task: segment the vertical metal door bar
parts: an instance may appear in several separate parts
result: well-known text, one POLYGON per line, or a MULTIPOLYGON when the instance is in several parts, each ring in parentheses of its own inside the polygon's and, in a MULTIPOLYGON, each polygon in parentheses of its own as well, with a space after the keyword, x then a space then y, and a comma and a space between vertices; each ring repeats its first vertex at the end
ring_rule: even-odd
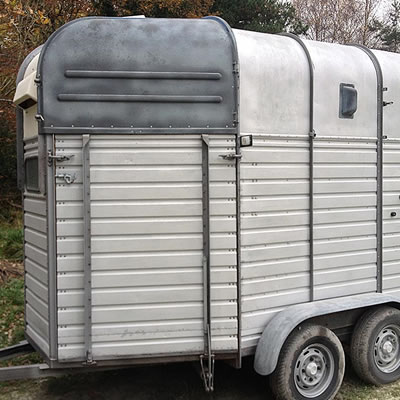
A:
POLYGON ((204 304, 204 334, 205 342, 204 340, 205 353, 211 353, 211 347, 211 286, 210 255, 210 206, 209 183, 209 139, 208 135, 202 135, 202 199, 203 233, 203 288, 204 294, 203 298, 204 304))
POLYGON ((237 368, 241 368, 242 362, 242 348, 241 344, 242 332, 242 312, 241 301, 242 297, 241 272, 241 197, 240 174, 241 151, 240 142, 240 136, 239 133, 236 137, 236 154, 240 156, 236 158, 236 250, 237 286, 237 290, 238 334, 238 347, 237 368))
MULTIPOLYGON (((49 165, 46 161, 47 169, 47 186, 46 190, 47 206, 47 233, 48 255, 48 278, 49 330, 49 356, 50 360, 57 360, 58 356, 58 333, 57 310, 57 272, 56 231, 56 203, 55 166, 55 161, 49 165)), ((54 135, 48 135, 46 138, 46 150, 51 150, 53 155, 55 152, 55 139, 54 135)), ((45 155, 47 155, 47 151, 45 151, 45 155)))
POLYGON ((91 256, 91 221, 90 198, 90 135, 82 135, 82 149, 83 183, 83 209, 84 231, 84 326, 84 339, 86 363, 90 364, 93 363, 92 346, 92 291, 91 256))
POLYGON ((310 80, 309 87, 310 94, 309 97, 309 224, 310 230, 309 234, 310 236, 309 240, 310 280, 310 302, 314 301, 315 297, 314 270, 314 140, 316 137, 314 126, 314 71, 312 59, 309 51, 302 39, 295 35, 290 33, 284 33, 280 35, 289 37, 295 40, 302 48, 307 58, 309 69, 310 80))
MULTIPOLYGON (((237 363, 237 367, 241 368, 242 356, 241 340, 242 332, 242 313, 241 280, 241 216, 240 183, 240 158, 236 158, 236 244, 237 294, 237 322, 238 326, 237 333, 238 342, 237 363)), ((236 129, 236 154, 240 155, 240 122, 239 118, 240 100, 240 92, 239 88, 240 84, 240 65, 237 44, 234 32, 227 22, 219 17, 213 16, 209 16, 204 19, 211 19, 221 24, 227 30, 232 46, 233 73, 234 79, 234 84, 232 88, 234 92, 234 96, 233 125, 236 129)))
POLYGON ((212 353, 212 340, 211 317, 211 276, 210 253, 210 195, 209 172, 209 135, 202 135, 202 186, 203 230, 203 285, 204 295, 203 299, 204 309, 204 355, 200 355, 200 362, 204 384, 207 392, 213 392, 214 368, 214 356, 212 353), (204 363, 207 358, 207 364, 204 363))
POLYGON ((352 45, 364 51, 368 55, 374 66, 377 78, 377 215, 376 219, 377 227, 377 292, 381 293, 383 289, 383 135, 383 90, 384 92, 383 83, 383 73, 379 62, 373 51, 362 45, 352 45))

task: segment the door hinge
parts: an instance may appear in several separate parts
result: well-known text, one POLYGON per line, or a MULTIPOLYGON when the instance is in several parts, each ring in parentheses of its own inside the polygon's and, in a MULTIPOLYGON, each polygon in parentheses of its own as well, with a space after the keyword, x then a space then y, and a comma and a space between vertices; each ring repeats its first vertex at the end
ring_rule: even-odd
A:
POLYGON ((239 124, 238 114, 235 110, 235 112, 233 112, 233 125, 236 126, 239 124))

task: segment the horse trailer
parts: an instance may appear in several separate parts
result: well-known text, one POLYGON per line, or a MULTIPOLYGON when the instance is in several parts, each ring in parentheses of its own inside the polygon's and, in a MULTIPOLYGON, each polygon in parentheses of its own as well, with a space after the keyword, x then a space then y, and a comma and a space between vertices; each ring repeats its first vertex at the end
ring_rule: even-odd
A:
MULTIPOLYGON (((272 376, 271 385, 278 399, 333 399, 340 387, 346 365, 342 343, 346 343, 355 370, 364 381, 379 385, 400 379, 400 79, 400 55, 366 48, 303 40, 291 34, 274 35, 231 29, 221 18, 183 19, 112 18, 90 17, 67 23, 25 59, 19 72, 16 93, 19 184, 23 192, 26 340, 45 360, 50 371, 112 368, 138 364, 199 361, 206 389, 213 390, 215 360, 224 360, 240 368, 243 357, 255 355, 255 369, 259 374, 272 376)), ((2 378, 17 376, 7 368, 2 378)))

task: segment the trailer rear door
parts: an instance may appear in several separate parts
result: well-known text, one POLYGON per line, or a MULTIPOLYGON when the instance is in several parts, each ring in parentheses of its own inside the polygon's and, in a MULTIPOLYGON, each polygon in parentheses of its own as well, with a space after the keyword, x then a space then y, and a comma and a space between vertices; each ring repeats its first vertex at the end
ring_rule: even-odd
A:
POLYGON ((92 135, 58 136, 55 141, 56 154, 74 154, 69 161, 57 162, 56 198, 57 202, 58 311, 59 360, 84 359, 89 351, 94 359, 141 357, 147 355, 202 354, 205 350, 206 309, 209 301, 211 309, 211 340, 213 352, 236 352, 238 347, 236 237, 236 198, 235 163, 219 156, 233 152, 236 140, 233 136, 169 135, 114 136, 92 135), (204 229, 210 229, 210 263, 205 258, 204 229), (209 188, 209 218, 205 213, 204 191, 209 188), (207 291, 206 265, 210 265, 210 292, 207 291), (75 176, 73 183, 67 183, 63 175, 75 176), (209 179, 203 177, 208 157, 209 179))

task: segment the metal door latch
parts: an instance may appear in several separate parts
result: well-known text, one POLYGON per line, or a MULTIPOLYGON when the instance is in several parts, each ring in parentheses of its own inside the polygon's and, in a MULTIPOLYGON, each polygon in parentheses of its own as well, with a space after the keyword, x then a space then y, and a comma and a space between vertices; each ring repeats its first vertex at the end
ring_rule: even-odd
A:
POLYGON ((48 152, 48 165, 51 166, 53 161, 54 160, 58 162, 61 162, 68 161, 76 155, 72 154, 57 154, 53 155, 50 149, 48 152))
POLYGON ((63 180, 68 184, 72 184, 76 179, 76 174, 70 174, 64 173, 66 174, 57 174, 56 173, 55 178, 65 179, 63 180))
POLYGON ((216 356, 212 355, 210 357, 202 355, 200 357, 201 373, 206 392, 213 392, 214 390, 214 377, 215 361, 215 357, 216 356))
POLYGON ((200 356, 201 375, 202 377, 206 392, 214 392, 214 380, 215 360, 215 356, 212 352, 211 337, 211 328, 210 323, 208 323, 205 330, 206 350, 205 354, 200 356))
POLYGON ((219 155, 219 157, 224 158, 222 159, 232 161, 236 159, 240 160, 242 158, 242 154, 238 154, 230 153, 232 154, 227 154, 219 155))

